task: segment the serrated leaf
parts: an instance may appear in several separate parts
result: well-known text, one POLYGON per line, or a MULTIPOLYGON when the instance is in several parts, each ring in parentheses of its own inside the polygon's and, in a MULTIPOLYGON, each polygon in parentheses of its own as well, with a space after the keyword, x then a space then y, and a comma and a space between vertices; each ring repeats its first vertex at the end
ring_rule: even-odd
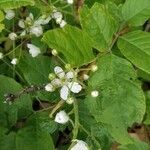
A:
POLYGON ((26 125, 26 126, 30 127, 28 126, 36 127, 37 130, 43 131, 51 134, 55 132, 58 126, 56 125, 58 125, 54 120, 49 117, 49 113, 39 112, 41 113, 37 113, 33 115, 29 118, 28 119, 26 125))
POLYGON ((0 117, 0 122, 1 126, 7 127, 11 127, 12 126, 16 123, 17 119, 18 118, 22 119, 21 118, 25 117, 31 113, 32 109, 32 102, 29 95, 24 95, 15 100, 15 101, 12 105, 4 104, 5 99, 4 95, 7 94, 11 93, 12 94, 16 94, 22 90, 23 89, 20 84, 15 81, 14 79, 1 75, 0 76, 0 117))
POLYGON ((97 64, 99 68, 97 72, 93 73, 93 74, 89 81, 89 92, 90 94, 92 90, 98 90, 100 95, 96 98, 93 97, 89 94, 85 100, 91 114, 93 115, 97 122, 101 122, 105 124, 105 126, 113 138, 118 142, 122 144, 127 144, 131 142, 132 142, 127 133, 127 128, 133 124, 135 122, 139 123, 142 121, 144 113, 145 113, 145 102, 144 95, 141 88, 139 84, 136 80, 136 75, 132 66, 127 60, 123 59, 111 54, 110 54, 99 58, 99 59, 97 64))
POLYGON ((108 48, 110 45, 111 44, 114 33, 116 33, 116 32, 118 28, 118 23, 117 19, 113 17, 113 16, 109 11, 108 7, 107 7, 104 5, 97 3, 96 2, 90 10, 86 7, 83 7, 82 11, 81 9, 80 19, 83 30, 85 30, 89 35, 93 41, 94 43, 95 48, 96 48, 101 51, 109 50, 108 49, 108 48))
POLYGON ((0 9, 5 9, 3 10, 8 9, 12 9, 17 8, 22 6, 33 5, 34 5, 34 0, 0 0, 0 9))
MULTIPOLYGON (((39 86, 37 85, 41 86, 41 85, 49 83, 51 81, 48 78, 49 73, 50 73, 54 72, 53 67, 54 69, 54 65, 51 60, 50 57, 44 56, 39 56, 34 58, 29 55, 25 54, 20 60, 18 65, 17 66, 20 71, 25 79, 29 85, 34 85, 39 86)), ((37 91, 38 96, 43 100, 47 101, 51 100, 51 102, 55 100, 57 96, 57 94, 56 93, 52 93, 45 91, 37 91)))
POLYGON ((47 43, 50 48, 55 49, 59 52, 62 53, 68 62, 69 63, 73 66, 80 66, 91 61, 92 60, 94 56, 93 57, 92 47, 92 43, 89 37, 86 33, 79 29, 75 27, 68 25, 65 28, 61 29, 57 29, 51 30, 45 33, 43 40, 46 44, 47 43))
POLYGON ((118 45, 119 48, 124 56, 128 59, 137 67, 146 72, 150 74, 150 34, 142 31, 133 31, 119 38, 118 45))
POLYGON ((31 128, 25 127, 27 128, 20 129, 18 133, 17 132, 16 141, 16 146, 17 150, 54 150, 54 145, 51 137, 48 133, 37 130, 35 128, 31 128))
POLYGON ((135 26, 139 26, 144 24, 144 22, 150 18, 150 1, 148 0, 126 0, 126 1, 123 6, 122 9, 122 14, 123 20, 129 24, 130 25, 135 26))

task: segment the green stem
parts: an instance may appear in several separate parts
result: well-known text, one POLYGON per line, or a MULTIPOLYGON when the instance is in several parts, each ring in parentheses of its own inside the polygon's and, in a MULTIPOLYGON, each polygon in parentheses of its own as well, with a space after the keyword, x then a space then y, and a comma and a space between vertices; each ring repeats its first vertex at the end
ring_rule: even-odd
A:
POLYGON ((75 120, 75 124, 73 132, 73 140, 77 138, 79 126, 79 118, 78 105, 76 98, 74 101, 74 108, 75 120))
POLYGON ((59 101, 57 105, 54 107, 49 116, 51 118, 52 118, 54 113, 64 104, 64 100, 60 100, 62 101, 59 101))

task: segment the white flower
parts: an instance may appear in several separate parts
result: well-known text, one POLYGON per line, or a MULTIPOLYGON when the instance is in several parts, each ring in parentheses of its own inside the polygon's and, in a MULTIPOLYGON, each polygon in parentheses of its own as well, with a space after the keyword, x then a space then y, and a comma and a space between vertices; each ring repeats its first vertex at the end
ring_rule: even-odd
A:
POLYGON ((53 92, 54 90, 54 88, 52 84, 50 83, 45 86, 45 90, 49 92, 53 92))
POLYGON ((96 65, 92 65, 91 67, 91 71, 94 72, 98 70, 98 66, 96 65))
POLYGON ((40 26, 31 26, 30 31, 31 34, 33 34, 38 37, 42 35, 43 34, 43 30, 42 26, 38 25, 40 26))
POLYGON ((18 26, 21 28, 25 28, 25 23, 23 19, 21 19, 20 21, 19 19, 18 26))
POLYGON ((3 53, 0 52, 0 59, 4 58, 3 57, 3 53))
POLYGON ((57 66, 54 68, 55 75, 56 74, 59 78, 63 78, 65 75, 65 73, 61 67, 57 66))
POLYGON ((13 58, 11 62, 11 64, 16 65, 18 61, 18 59, 17 58, 13 58))
POLYGON ((8 35, 9 39, 13 40, 12 41, 16 40, 17 36, 17 34, 12 32, 13 33, 11 33, 8 35))
POLYGON ((73 0, 67 0, 68 5, 69 4, 73 4, 73 0))
POLYGON ((15 12, 12 10, 8 10, 4 11, 6 12, 5 18, 9 20, 13 19, 15 16, 15 12))
POLYGON ((85 141, 80 140, 76 140, 77 143, 70 149, 73 150, 89 150, 87 143, 83 142, 85 141))
POLYGON ((84 80, 88 80, 89 78, 90 77, 86 74, 84 74, 83 77, 84 80))
POLYGON ((62 20, 60 24, 61 29, 62 28, 67 24, 66 21, 62 20))
POLYGON ((97 90, 95 90, 91 92, 91 96, 94 97, 98 97, 99 93, 97 90))
POLYGON ((55 118, 55 122, 62 124, 64 124, 68 122, 69 121, 69 117, 66 113, 65 111, 60 111, 60 112, 56 114, 55 118))
POLYGON ((56 49, 53 49, 52 51, 52 55, 54 55, 54 56, 58 55, 58 53, 56 49))
POLYGON ((32 44, 27 44, 28 49, 29 47, 29 53, 33 56, 31 57, 36 57, 37 56, 41 53, 40 49, 36 46, 32 44))

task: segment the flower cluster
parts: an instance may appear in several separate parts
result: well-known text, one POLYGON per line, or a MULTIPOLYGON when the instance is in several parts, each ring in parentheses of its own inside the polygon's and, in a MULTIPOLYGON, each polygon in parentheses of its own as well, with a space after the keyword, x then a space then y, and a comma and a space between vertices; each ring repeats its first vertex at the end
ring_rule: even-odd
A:
MULTIPOLYGON (((45 86, 45 90, 51 92, 53 92, 56 88, 60 88, 60 95, 61 99, 66 101, 67 100, 70 98, 71 98, 71 92, 74 93, 78 93, 82 90, 82 86, 78 83, 77 78, 77 73, 76 71, 72 69, 70 72, 69 70, 66 74, 64 71, 61 67, 57 66, 54 69, 55 74, 54 75, 54 79, 51 80, 51 83, 49 83, 45 86)), ((54 74, 50 75, 52 74, 49 75, 51 76, 54 74)))

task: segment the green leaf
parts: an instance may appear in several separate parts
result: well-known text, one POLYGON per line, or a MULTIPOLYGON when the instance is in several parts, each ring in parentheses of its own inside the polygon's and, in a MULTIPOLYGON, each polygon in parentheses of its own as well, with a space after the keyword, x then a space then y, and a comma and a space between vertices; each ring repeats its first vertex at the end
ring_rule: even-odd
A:
POLYGON ((131 144, 119 146, 119 150, 149 150, 149 147, 147 143, 137 140, 135 140, 133 144, 131 144))
POLYGON ((43 40, 46 44, 47 43, 50 48, 55 49, 64 55, 68 62, 69 63, 73 66, 80 66, 89 62, 92 61, 93 57, 92 47, 92 43, 89 37, 86 33, 79 29, 75 27, 68 25, 64 27, 66 28, 61 29, 57 29, 51 30, 45 33, 43 40))
POLYGON ((90 93, 94 90, 98 90, 99 92, 99 96, 95 98, 93 97, 89 94, 85 100, 86 104, 89 109, 90 113, 93 115, 97 122, 99 122, 103 123, 113 138, 118 142, 122 144, 127 144, 132 142, 132 141, 128 135, 127 130, 127 128, 133 124, 135 122, 139 123, 142 121, 144 113, 145 113, 145 100, 144 95, 139 83, 137 81, 135 72, 132 66, 127 60, 123 59, 111 54, 106 55, 100 58, 99 59, 97 63, 99 69, 92 75, 89 81, 89 89, 88 93, 90 93))
POLYGON ((54 145, 51 137, 48 133, 41 131, 34 129, 36 128, 31 128, 25 127, 27 128, 20 129, 18 133, 17 132, 16 141, 16 146, 17 150, 54 150, 54 145))
POLYGON ((55 132, 57 128, 57 124, 58 125, 53 119, 50 119, 49 114, 50 113, 46 113, 42 112, 43 113, 37 113, 33 115, 29 118, 28 119, 26 125, 27 126, 31 126, 36 127, 37 130, 43 131, 48 133, 52 133, 51 134, 55 132))
MULTIPOLYGON (((112 41, 113 36, 116 32, 118 28, 118 22, 116 18, 110 13, 108 7, 107 7, 104 5, 97 3, 96 2, 90 10, 86 7, 83 7, 82 11, 81 9, 80 19, 83 30, 85 30, 93 40, 95 48, 96 48, 101 51, 109 50, 108 49, 112 41)), ((113 4, 112 6, 114 6, 113 4)))
POLYGON ((5 27, 5 25, 1 23, 4 19, 4 15, 2 11, 0 9, 0 33, 5 27))
POLYGON ((144 122, 144 124, 149 125, 150 125, 150 106, 149 108, 150 104, 150 91, 148 91, 145 93, 146 99, 146 104, 147 108, 146 106, 146 112, 144 122))
POLYGON ((129 24, 130 25, 135 26, 139 26, 144 24, 144 22, 150 18, 150 1, 148 0, 126 0, 126 1, 122 8, 122 14, 123 20, 129 24))
POLYGON ((0 9, 5 9, 3 10, 8 9, 12 9, 17 8, 22 6, 33 5, 34 5, 34 0, 0 0, 0 9))
POLYGON ((119 38, 118 45, 119 48, 124 56, 128 59, 137 67, 146 72, 150 74, 150 34, 142 31, 133 31, 119 38))
POLYGON ((15 81, 14 79, 1 75, 0 76, 0 117, 0 122, 1 126, 7 127, 11 127, 12 126, 16 123, 17 119, 17 118, 21 118, 25 117, 31 113, 32 109, 32 102, 29 95, 24 95, 17 99, 15 99, 15 101, 12 105, 4 104, 5 99, 4 95, 9 93, 16 94, 22 90, 24 90, 23 89, 20 84, 15 81))
MULTIPOLYGON (((53 64, 50 58, 51 57, 43 56, 39 56, 34 58, 29 55, 24 55, 21 59, 18 65, 17 66, 23 75, 23 76, 25 79, 29 84, 30 85, 35 85, 40 86, 44 84, 46 84, 50 82, 48 78, 49 73, 53 72, 54 65, 53 64)), ((56 93, 52 93, 45 91, 38 91, 37 93, 40 99, 48 101, 50 100, 53 101, 56 99, 57 95, 56 93)))
POLYGON ((12 132, 7 135, 6 133, 3 135, 0 134, 0 149, 3 150, 17 150, 16 147, 15 143, 16 133, 14 132, 12 132))

